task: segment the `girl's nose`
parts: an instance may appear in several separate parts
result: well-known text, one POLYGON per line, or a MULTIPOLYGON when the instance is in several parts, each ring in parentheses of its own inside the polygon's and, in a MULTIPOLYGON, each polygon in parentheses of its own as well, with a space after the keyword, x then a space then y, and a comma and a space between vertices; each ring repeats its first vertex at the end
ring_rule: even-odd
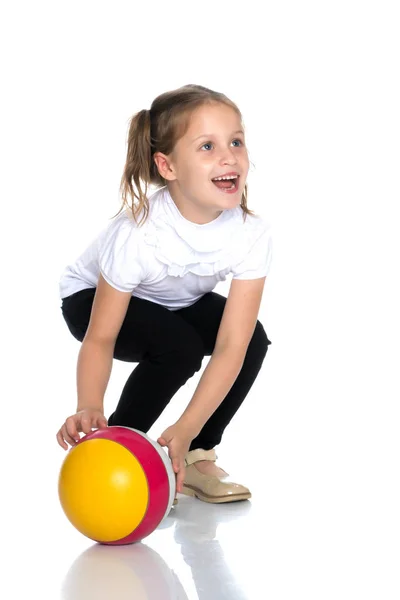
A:
POLYGON ((221 158, 221 162, 225 164, 235 164, 237 161, 235 154, 229 149, 226 150, 226 151, 222 153, 221 158))

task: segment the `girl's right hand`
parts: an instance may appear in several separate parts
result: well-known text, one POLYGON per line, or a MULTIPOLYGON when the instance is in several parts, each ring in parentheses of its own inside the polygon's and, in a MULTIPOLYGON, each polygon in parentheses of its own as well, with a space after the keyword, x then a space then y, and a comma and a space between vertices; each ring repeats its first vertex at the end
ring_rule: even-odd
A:
POLYGON ((107 427, 107 421, 102 411, 98 409, 87 408, 77 412, 77 413, 67 418, 65 422, 58 432, 56 437, 60 446, 66 450, 68 449, 67 441, 71 446, 75 446, 80 439, 79 431, 85 434, 90 433, 92 429, 101 429, 107 427))

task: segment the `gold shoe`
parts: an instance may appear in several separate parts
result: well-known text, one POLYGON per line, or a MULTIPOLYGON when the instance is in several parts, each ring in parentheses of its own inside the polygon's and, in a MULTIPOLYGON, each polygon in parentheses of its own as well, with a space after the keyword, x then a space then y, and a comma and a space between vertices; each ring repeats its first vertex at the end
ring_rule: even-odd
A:
POLYGON ((214 449, 208 450, 196 449, 187 453, 185 459, 186 469, 182 493, 186 495, 196 497, 206 502, 215 503, 220 503, 237 501, 251 498, 251 493, 247 488, 241 485, 227 481, 225 477, 221 477, 206 475, 200 472, 196 467, 194 463, 204 460, 216 461, 217 457, 216 453, 214 449))

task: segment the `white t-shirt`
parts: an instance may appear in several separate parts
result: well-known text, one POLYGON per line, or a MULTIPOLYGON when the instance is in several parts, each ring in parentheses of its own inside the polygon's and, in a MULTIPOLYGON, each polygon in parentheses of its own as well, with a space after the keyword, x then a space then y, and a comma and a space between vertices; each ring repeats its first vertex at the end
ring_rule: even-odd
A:
POLYGON ((251 279, 262 278, 268 274, 272 256, 271 226, 259 216, 247 214, 244 222, 241 206, 224 210, 215 220, 205 224, 197 224, 187 220, 179 211, 166 186, 156 191, 149 199, 149 214, 145 223, 139 227, 134 221, 131 209, 125 209, 112 221, 77 259, 64 270, 59 285, 61 299, 83 289, 96 287, 100 273, 109 284, 120 291, 129 292, 134 296, 160 304, 171 310, 178 310, 194 303, 230 275, 235 279, 251 279))

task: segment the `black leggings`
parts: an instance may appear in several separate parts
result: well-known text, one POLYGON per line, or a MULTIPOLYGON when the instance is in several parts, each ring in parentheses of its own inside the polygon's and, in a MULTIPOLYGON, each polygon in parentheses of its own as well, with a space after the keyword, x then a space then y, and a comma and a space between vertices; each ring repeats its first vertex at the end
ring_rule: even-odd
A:
MULTIPOLYGON (((139 363, 128 378, 115 411, 108 420, 108 425, 122 425, 134 428, 146 433, 153 425, 177 391, 201 368, 203 357, 212 355, 226 301, 225 297, 210 291, 191 306, 173 311, 155 303, 132 296, 127 312, 115 344, 114 358, 122 361, 139 363)), ((271 342, 268 338, 261 323, 257 321, 256 327, 248 348, 242 368, 226 397, 206 423, 197 437, 192 440, 190 450, 198 448, 210 449, 220 443, 224 430, 244 400, 257 376, 271 342)), ((62 300, 62 313, 70 331, 77 340, 82 341, 88 326, 96 288, 87 288, 62 300)))

